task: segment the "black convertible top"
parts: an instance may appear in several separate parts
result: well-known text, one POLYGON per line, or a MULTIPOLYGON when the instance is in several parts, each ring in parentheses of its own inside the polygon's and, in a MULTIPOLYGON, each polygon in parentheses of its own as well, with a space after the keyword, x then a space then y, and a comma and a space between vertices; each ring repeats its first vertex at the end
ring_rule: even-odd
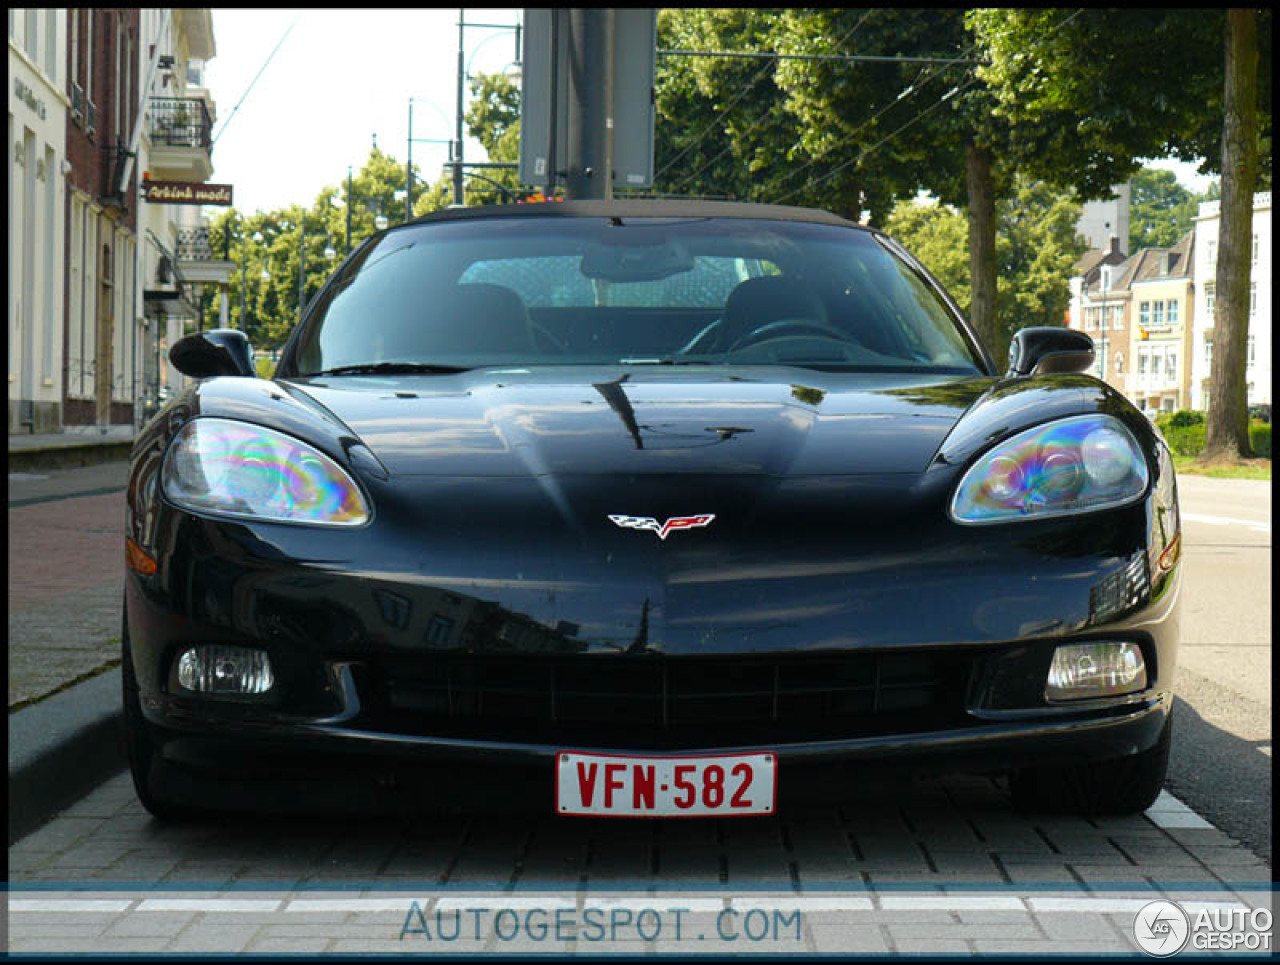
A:
POLYGON ((412 224, 490 217, 585 217, 726 218, 800 221, 866 229, 861 225, 823 210, 791 206, 740 202, 658 199, 627 199, 610 201, 588 200, 553 202, 538 202, 444 209, 413 219, 412 224))

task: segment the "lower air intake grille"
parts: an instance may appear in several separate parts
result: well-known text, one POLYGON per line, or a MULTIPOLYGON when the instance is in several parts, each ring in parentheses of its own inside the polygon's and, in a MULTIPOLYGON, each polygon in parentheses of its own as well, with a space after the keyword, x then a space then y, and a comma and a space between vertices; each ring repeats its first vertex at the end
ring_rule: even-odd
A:
POLYGON ((974 654, 930 652, 844 654, 787 658, 717 657, 529 657, 462 655, 387 659, 371 666, 365 689, 371 725, 408 733, 504 740, 570 742, 580 746, 680 747, 841 738, 927 731, 964 724, 964 695, 974 654))

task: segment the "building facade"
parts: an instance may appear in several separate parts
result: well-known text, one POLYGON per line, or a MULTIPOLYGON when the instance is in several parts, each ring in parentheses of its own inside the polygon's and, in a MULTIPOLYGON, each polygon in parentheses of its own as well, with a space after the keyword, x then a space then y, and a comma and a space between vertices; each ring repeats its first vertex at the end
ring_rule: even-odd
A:
POLYGON ((70 164, 66 218, 66 298, 63 369, 63 422, 67 428, 132 424, 137 352, 136 319, 139 307, 137 296, 138 198, 136 184, 125 172, 129 141, 139 113, 140 18, 138 9, 79 8, 68 11, 66 88, 71 106, 65 127, 70 164))
MULTIPOLYGON (((214 53, 211 11, 198 8, 165 9, 81 8, 57 12, 62 24, 53 48, 63 58, 50 79, 62 109, 55 124, 60 141, 49 146, 58 155, 65 144, 64 185, 47 210, 21 179, 11 178, 11 205, 36 205, 34 232, 25 221, 11 220, 10 296, 11 328, 31 316, 44 322, 36 341, 52 342, 52 353, 24 362, 23 348, 11 349, 10 431, 31 431, 88 430, 136 423, 165 380, 164 348, 183 334, 185 322, 196 315, 181 273, 178 241, 187 227, 199 224, 200 206, 151 203, 143 186, 147 178, 202 183, 211 175, 213 105, 206 90, 191 94, 189 80, 214 53), (23 419, 23 364, 34 371, 55 358, 53 384, 40 383, 53 400, 29 429, 23 419), (44 246, 52 246, 59 262, 52 299, 19 305, 26 292, 44 298, 38 257, 44 246), (40 221, 51 210, 54 230, 46 231, 40 221)), ((23 60, 28 22, 35 19, 38 48, 42 50, 45 11, 10 12, 10 61, 23 60)), ((18 114, 11 96, 10 132, 21 141, 18 114)))
POLYGON ((1077 233, 1085 237, 1091 249, 1107 250, 1111 236, 1118 238, 1121 252, 1127 252, 1129 242, 1131 185, 1127 182, 1113 187, 1114 196, 1110 199, 1086 202, 1083 206, 1082 214, 1077 226, 1077 233))
POLYGON ((1129 311, 1130 293, 1126 284, 1135 259, 1125 257, 1120 247, 1119 239, 1112 235, 1106 250, 1090 250, 1076 262, 1077 274, 1070 280, 1071 298, 1067 324, 1090 335, 1095 344, 1095 361, 1089 372, 1122 392, 1126 389, 1126 372, 1130 324, 1129 311))
MULTIPOLYGON (((146 92, 146 118, 139 137, 137 162, 142 182, 207 183, 213 174, 212 136, 216 113, 215 104, 203 84, 204 65, 216 55, 211 13, 208 7, 142 11, 144 29, 156 35, 157 64, 146 92)), ((233 266, 219 262, 211 267, 199 205, 164 203, 158 200, 144 201, 140 209, 142 245, 139 261, 142 314, 141 396, 155 400, 163 389, 178 390, 186 379, 168 363, 167 350, 197 322, 200 285, 227 282, 233 266)))
MULTIPOLYGON (((1254 194, 1251 255, 1248 344, 1246 376, 1248 404, 1271 406, 1272 378, 1272 266, 1271 191, 1254 194)), ((1195 293, 1195 318, 1191 348, 1192 358, 1190 389, 1191 407, 1202 410, 1208 407, 1213 338, 1219 219, 1219 201, 1201 203, 1195 224, 1196 244, 1196 275, 1201 281, 1195 293)))
POLYGON ((1148 248, 1135 254, 1136 261, 1129 283, 1133 316, 1129 356, 1132 361, 1126 394, 1141 409, 1152 415, 1159 411, 1170 412, 1191 407, 1191 358, 1194 311, 1194 232, 1188 232, 1173 248, 1148 248))
POLYGON ((9 231, 9 318, 8 341, 9 383, 9 433, 53 432, 61 425, 63 408, 63 356, 64 246, 67 156, 66 137, 69 98, 65 92, 67 73, 66 45, 67 11, 59 9, 9 9, 9 119, 10 169, 8 189, 9 231))

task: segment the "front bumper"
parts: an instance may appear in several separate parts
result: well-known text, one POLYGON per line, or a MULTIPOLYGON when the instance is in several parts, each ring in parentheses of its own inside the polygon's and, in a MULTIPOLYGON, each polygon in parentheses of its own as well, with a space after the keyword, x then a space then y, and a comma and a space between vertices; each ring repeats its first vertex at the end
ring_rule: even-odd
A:
MULTIPOLYGON (((593 543, 577 533, 521 530, 520 500, 481 549, 466 522, 427 534, 397 523, 395 499, 384 493, 382 518, 364 530, 343 533, 200 518, 157 501, 151 509, 152 539, 161 567, 153 577, 129 573, 126 602, 144 713, 167 760, 219 774, 279 774, 294 761, 300 773, 370 761, 439 760, 545 764, 561 749, 664 754, 772 749, 786 765, 838 761, 897 763, 919 770, 1001 770, 1025 765, 1105 759, 1141 752, 1155 743, 1169 713, 1177 648, 1180 565, 1176 552, 1176 514, 1156 490, 1140 503, 1080 520, 1049 520, 980 529, 956 527, 919 508, 939 495, 908 491, 876 517, 845 490, 829 497, 817 486, 777 540, 761 539, 760 523, 717 531, 715 543, 676 538, 666 544, 612 527, 593 543), (1088 640, 1129 640, 1141 646, 1149 675, 1146 691, 1125 697, 1053 706, 1042 699, 1045 676, 1056 645, 1088 640), (181 651, 200 642, 260 647, 270 654, 278 685, 261 698, 212 698, 182 692, 174 670, 181 651)), ((860 493, 880 505, 899 482, 867 479, 860 493)))

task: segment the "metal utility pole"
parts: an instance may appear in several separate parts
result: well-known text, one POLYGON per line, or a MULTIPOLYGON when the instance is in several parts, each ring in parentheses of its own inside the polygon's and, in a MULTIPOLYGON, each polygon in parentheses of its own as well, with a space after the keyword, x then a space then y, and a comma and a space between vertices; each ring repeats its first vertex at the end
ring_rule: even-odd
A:
POLYGON ((569 62, 570 76, 567 133, 568 148, 566 189, 568 199, 609 199, 612 195, 612 178, 609 134, 613 43, 613 10, 598 8, 575 8, 570 11, 569 62))
POLYGON ((453 177, 454 204, 460 205, 464 203, 463 189, 464 131, 464 93, 465 73, 464 50, 465 8, 459 8, 458 41, 456 123, 456 154, 454 158, 453 177))

